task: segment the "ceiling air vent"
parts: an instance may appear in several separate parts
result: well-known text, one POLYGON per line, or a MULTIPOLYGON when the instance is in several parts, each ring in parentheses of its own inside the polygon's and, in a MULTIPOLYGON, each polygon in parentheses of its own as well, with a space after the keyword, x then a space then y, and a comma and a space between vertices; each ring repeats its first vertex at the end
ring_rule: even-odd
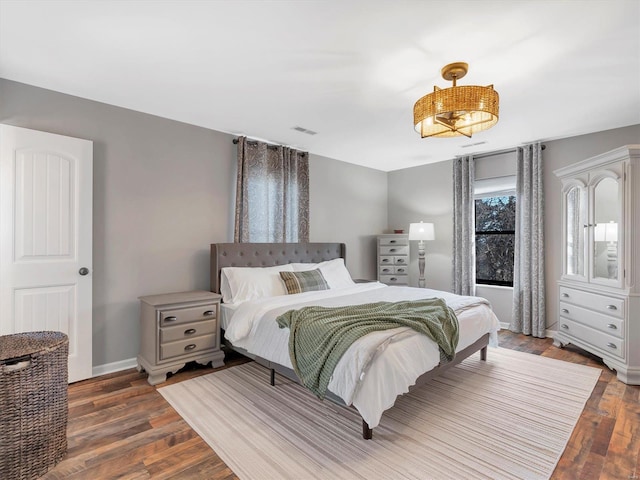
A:
POLYGON ((295 126, 291 128, 296 131, 310 135, 315 135, 318 133, 316 132, 299 126, 295 126))
POLYGON ((460 148, 467 148, 475 146, 482 145, 487 143, 486 141, 482 141, 480 142, 472 143, 460 146, 462 147, 460 148))

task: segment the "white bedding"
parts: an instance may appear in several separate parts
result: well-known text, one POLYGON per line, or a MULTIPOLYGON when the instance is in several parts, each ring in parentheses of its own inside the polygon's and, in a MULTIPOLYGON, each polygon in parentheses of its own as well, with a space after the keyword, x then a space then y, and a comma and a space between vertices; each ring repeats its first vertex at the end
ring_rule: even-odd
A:
MULTIPOLYGON (((288 351, 289 330, 279 328, 275 320, 281 314, 291 309, 311 305, 333 307, 384 301, 414 300, 437 297, 443 298, 456 313, 460 326, 460 335, 457 351, 464 349, 486 333, 490 333, 490 344, 497 345, 497 334, 499 323, 487 301, 478 297, 464 297, 445 292, 420 288, 389 286, 374 282, 337 290, 325 290, 251 300, 230 308, 223 305, 222 321, 226 337, 234 346, 242 348, 253 354, 292 369, 288 351)), ((431 339, 406 327, 372 333, 359 340, 349 348, 338 364, 329 384, 329 390, 349 405, 353 404, 371 429, 377 426, 384 411, 393 405, 397 396, 407 392, 419 376, 437 366, 440 359, 438 346, 431 339)))

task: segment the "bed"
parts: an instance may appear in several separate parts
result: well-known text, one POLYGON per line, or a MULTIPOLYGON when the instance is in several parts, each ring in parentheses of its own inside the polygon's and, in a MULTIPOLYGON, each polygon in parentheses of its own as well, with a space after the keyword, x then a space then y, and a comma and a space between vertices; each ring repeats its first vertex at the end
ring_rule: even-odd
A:
POLYGON ((392 406, 398 396, 418 387, 476 352, 480 352, 480 360, 486 360, 487 345, 497 343, 498 321, 487 301, 478 297, 464 297, 445 292, 421 288, 389 286, 376 282, 354 282, 345 267, 346 249, 343 243, 295 243, 291 244, 253 243, 220 243, 211 245, 211 291, 222 294, 221 325, 227 346, 251 358, 271 371, 271 384, 275 385, 275 372, 299 382, 292 365, 288 350, 289 331, 285 328, 279 328, 275 320, 286 312, 315 304, 330 308, 381 301, 387 302, 410 301, 436 297, 441 298, 455 311, 459 324, 459 340, 454 360, 441 364, 438 345, 426 336, 405 327, 369 334, 354 343, 340 359, 329 382, 326 398, 343 405, 356 407, 362 418, 362 434, 364 439, 372 439, 372 430, 377 426, 384 411, 392 406), (288 294, 280 279, 279 272, 321 270, 327 289, 288 294))

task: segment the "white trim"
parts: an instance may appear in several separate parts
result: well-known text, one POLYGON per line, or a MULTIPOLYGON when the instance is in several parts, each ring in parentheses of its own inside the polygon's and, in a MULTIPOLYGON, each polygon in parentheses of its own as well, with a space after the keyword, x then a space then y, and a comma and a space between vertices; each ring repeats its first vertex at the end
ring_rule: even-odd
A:
POLYGON ((124 370, 137 367, 137 358, 132 358, 110 363, 96 366, 92 367, 92 376, 94 377, 124 370))
MULTIPOLYGON (((552 338, 555 342, 555 336, 556 330, 554 330, 547 328, 545 331, 545 337, 548 338, 552 338)), ((509 325, 511 325, 507 322, 499 322, 502 331, 503 330, 509 330, 509 325)))

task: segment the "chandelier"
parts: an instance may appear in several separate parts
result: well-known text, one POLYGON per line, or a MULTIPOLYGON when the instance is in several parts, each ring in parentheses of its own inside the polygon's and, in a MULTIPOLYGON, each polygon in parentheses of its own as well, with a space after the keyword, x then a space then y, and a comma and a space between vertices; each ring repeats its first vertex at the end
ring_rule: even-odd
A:
POLYGON ((428 94, 418 100, 414 106, 414 128, 423 137, 444 137, 465 136, 470 138, 472 134, 489 128, 497 123, 499 110, 499 96, 492 86, 456 86, 457 80, 465 76, 468 70, 468 63, 459 62, 446 65, 441 71, 442 77, 446 80, 454 82, 452 87, 443 89, 435 86, 433 93, 428 94))

